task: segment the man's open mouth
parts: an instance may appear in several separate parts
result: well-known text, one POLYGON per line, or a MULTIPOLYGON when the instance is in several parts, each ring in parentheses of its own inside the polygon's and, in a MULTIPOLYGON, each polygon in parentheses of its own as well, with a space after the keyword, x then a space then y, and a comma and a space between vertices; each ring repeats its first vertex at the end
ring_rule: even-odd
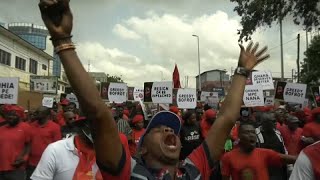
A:
POLYGON ((176 136, 173 134, 169 134, 171 135, 167 135, 164 139, 164 143, 169 150, 175 150, 177 149, 177 145, 176 136))

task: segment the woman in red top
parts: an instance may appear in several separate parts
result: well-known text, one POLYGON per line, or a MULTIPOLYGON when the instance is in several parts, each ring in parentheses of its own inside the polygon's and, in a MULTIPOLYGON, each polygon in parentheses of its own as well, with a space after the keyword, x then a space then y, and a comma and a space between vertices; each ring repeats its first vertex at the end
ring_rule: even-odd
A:
POLYGON ((317 141, 320 140, 320 107, 318 107, 312 110, 312 114, 313 122, 308 123, 304 126, 303 131, 303 136, 302 140, 304 144, 304 145, 308 145, 312 144, 317 141))
POLYGON ((136 153, 139 142, 141 137, 145 131, 144 126, 144 117, 141 115, 135 115, 132 121, 133 126, 132 140, 135 142, 131 142, 129 145, 129 149, 130 149, 131 156, 134 156, 136 153))

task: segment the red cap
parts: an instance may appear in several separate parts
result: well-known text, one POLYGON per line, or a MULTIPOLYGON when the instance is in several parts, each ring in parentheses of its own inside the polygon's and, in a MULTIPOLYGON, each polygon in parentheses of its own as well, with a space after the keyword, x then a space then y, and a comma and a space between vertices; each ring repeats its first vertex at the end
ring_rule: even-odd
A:
POLYGON ((144 119, 142 115, 135 115, 132 121, 133 124, 135 124, 143 121, 144 119))
POLYGON ((67 99, 62 99, 64 100, 60 101, 60 105, 65 106, 69 105, 70 101, 67 99))
POLYGON ((254 111, 265 112, 267 112, 271 110, 272 108, 273 107, 269 108, 271 107, 261 106, 256 106, 258 107, 254 107, 254 111))
POLYGON ((210 109, 206 111, 205 110, 205 115, 206 119, 209 119, 216 118, 217 112, 211 109, 210 109))
POLYGON ((177 106, 171 106, 169 109, 169 111, 174 112, 172 113, 178 114, 179 112, 179 110, 177 106))
POLYGON ((3 108, 3 112, 6 113, 10 112, 11 111, 15 111, 17 115, 21 118, 24 118, 25 116, 24 112, 24 108, 20 106, 14 105, 5 105, 3 108))

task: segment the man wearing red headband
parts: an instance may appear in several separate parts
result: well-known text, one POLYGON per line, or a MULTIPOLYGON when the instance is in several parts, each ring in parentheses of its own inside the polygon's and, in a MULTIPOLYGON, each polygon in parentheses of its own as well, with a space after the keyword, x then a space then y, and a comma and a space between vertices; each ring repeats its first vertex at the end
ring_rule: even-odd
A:
POLYGON ((134 118, 132 120, 133 128, 132 137, 132 141, 129 145, 131 156, 135 156, 136 155, 136 151, 141 137, 145 131, 144 126, 144 118, 141 114, 134 116, 134 118))
POLYGON ((20 121, 24 116, 24 112, 23 108, 13 105, 5 105, 3 109, 7 125, 0 127, 0 146, 1 144, 0 153, 0 179, 21 180, 25 178, 25 164, 27 160, 30 149, 30 126, 26 123, 20 121))
POLYGON ((312 115, 312 122, 306 124, 303 129, 303 136, 302 140, 304 144, 305 145, 309 145, 314 143, 315 142, 320 140, 320 107, 317 107, 311 111, 312 115))

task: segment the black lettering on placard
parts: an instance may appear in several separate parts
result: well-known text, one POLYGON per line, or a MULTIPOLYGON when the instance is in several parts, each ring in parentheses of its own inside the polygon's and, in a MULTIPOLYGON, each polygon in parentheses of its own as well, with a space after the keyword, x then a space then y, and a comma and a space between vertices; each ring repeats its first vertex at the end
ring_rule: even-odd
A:
POLYGON ((179 102, 194 102, 195 100, 195 98, 193 94, 179 94, 178 101, 179 102))
POLYGON ((257 89, 249 89, 247 90, 246 91, 247 94, 246 99, 247 101, 260 100, 260 98, 258 94, 257 95, 258 91, 257 89))
POLYGON ((265 83, 269 83, 271 79, 268 74, 258 74, 253 76, 255 77, 253 78, 256 83, 258 84, 265 83))
POLYGON ((169 89, 168 87, 154 87, 155 93, 156 94, 152 94, 152 98, 158 98, 165 97, 170 98, 172 96, 170 92, 169 91, 168 93, 169 89))
POLYGON ((110 88, 109 95, 116 96, 124 96, 125 94, 125 90, 122 88, 110 88))
POLYGON ((14 87, 14 83, 0 83, 1 92, 0 97, 0 99, 13 99, 14 95, 13 94, 9 94, 9 90, 12 89, 16 88, 14 87))
POLYGON ((287 88, 284 94, 287 96, 301 97, 305 97, 304 96, 303 90, 299 89, 292 88, 288 88, 288 90, 287 88))

